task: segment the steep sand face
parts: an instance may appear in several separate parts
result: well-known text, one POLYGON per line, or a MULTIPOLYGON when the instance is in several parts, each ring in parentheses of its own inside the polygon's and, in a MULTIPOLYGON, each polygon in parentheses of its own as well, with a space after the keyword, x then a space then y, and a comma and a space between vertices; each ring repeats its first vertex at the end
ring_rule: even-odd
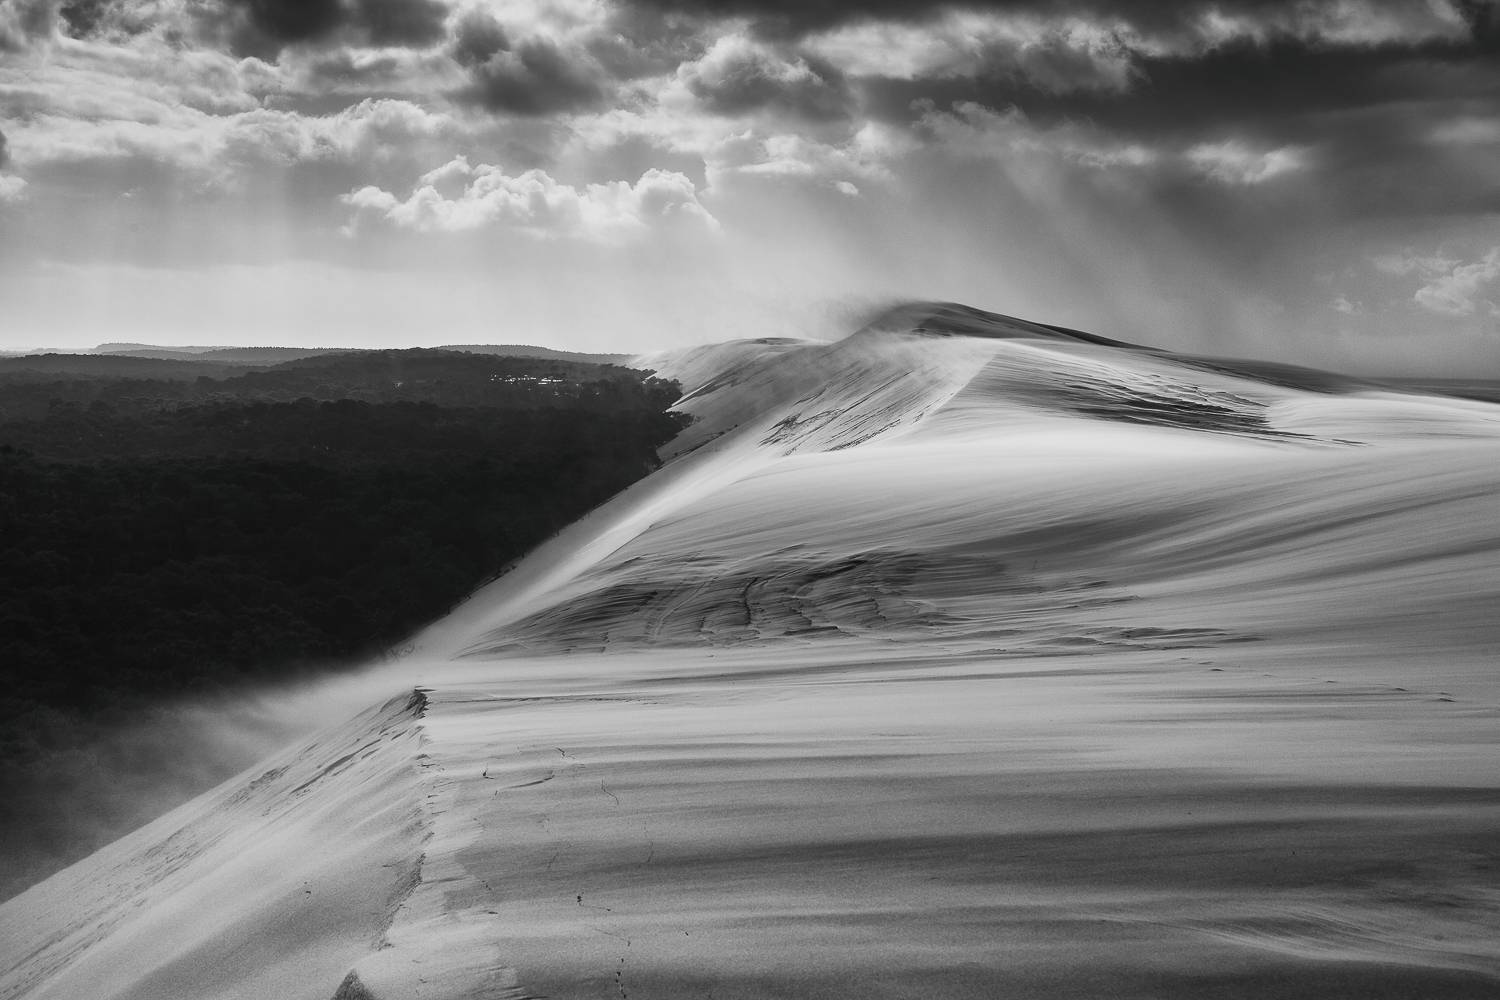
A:
POLYGON ((595 997, 1496 997, 1500 980, 1500 407, 1302 374, 1177 358, 947 306, 908 310, 836 345, 749 342, 657 361, 694 375, 683 407, 699 416, 663 470, 570 530, 418 639, 418 653, 370 680, 427 692, 419 714, 375 715, 288 757, 260 786, 247 776, 0 908, 7 961, 0 996, 595 997), (302 857, 351 900, 301 929, 293 887, 263 866, 302 857), (150 857, 184 837, 216 860, 156 880, 150 857), (349 765, 334 745, 399 730, 349 765), (309 945, 288 949, 286 925, 309 945))
POLYGON ((416 882, 430 825, 419 757, 424 696, 410 691, 332 731, 279 755, 0 906, 0 998, 150 998, 329 997, 354 960, 381 946, 395 913, 416 882))

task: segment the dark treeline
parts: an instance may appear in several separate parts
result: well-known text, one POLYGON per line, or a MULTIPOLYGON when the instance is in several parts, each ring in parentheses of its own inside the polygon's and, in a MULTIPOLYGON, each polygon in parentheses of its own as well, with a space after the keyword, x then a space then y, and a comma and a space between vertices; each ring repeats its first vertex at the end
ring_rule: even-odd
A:
POLYGON ((598 410, 629 404, 619 394, 640 381, 639 374, 620 367, 552 359, 516 358, 437 350, 400 350, 321 355, 294 360, 268 368, 233 367, 202 361, 161 361, 131 357, 51 355, 0 359, 0 422, 44 420, 55 411, 68 412, 70 407, 133 413, 212 403, 360 400, 370 402, 431 402, 446 406, 476 406, 525 409, 559 405, 598 410))
POLYGON ((369 658, 445 612, 500 568, 656 466, 655 450, 681 428, 684 417, 667 412, 677 387, 624 368, 441 352, 375 352, 308 359, 224 379, 146 380, 11 373, 0 382, 0 821, 0 851, 10 863, 1 898, 149 817, 112 790, 121 778, 97 750, 117 730, 174 698, 221 695, 249 685, 327 670, 369 658), (78 824, 80 803, 100 814, 78 824))

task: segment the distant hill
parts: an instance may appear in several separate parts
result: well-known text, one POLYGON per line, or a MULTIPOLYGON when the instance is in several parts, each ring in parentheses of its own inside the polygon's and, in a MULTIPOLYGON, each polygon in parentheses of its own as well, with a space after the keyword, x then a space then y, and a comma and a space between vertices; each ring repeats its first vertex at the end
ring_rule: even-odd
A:
MULTIPOLYGON (((89 353, 0 354, 0 378, 9 381, 35 381, 59 377, 191 381, 203 377, 219 380, 287 364, 320 364, 316 359, 329 359, 330 363, 345 364, 334 359, 368 355, 373 358, 416 357, 421 351, 557 362, 572 365, 612 365, 629 367, 631 355, 572 352, 525 345, 456 345, 439 348, 396 350, 369 348, 235 347, 160 347, 142 344, 106 343, 89 353)), ((570 370, 569 375, 578 376, 578 370, 570 370)))
POLYGON ((195 355, 223 348, 219 346, 174 346, 169 348, 158 345, 126 342, 113 342, 98 345, 91 353, 106 354, 128 354, 142 356, 149 356, 147 352, 156 352, 175 355, 195 355))
MULTIPOLYGON (((330 354, 344 354, 385 350, 381 348, 291 347, 262 347, 160 346, 131 343, 105 343, 95 348, 94 354, 172 360, 199 361, 254 365, 272 365, 291 360, 330 354)), ((633 355, 575 352, 528 345, 441 345, 437 350, 510 357, 567 361, 597 364, 623 364, 633 355)))
POLYGON ((607 369, 626 367, 585 359, 595 356, 577 355, 536 348, 534 354, 514 353, 508 348, 497 348, 493 351, 444 347, 437 348, 365 349, 320 353, 281 362, 262 375, 278 374, 293 377, 292 373, 327 371, 341 377, 409 379, 423 377, 470 377, 477 376, 565 374, 569 377, 588 378, 610 374, 607 369))
POLYGON ((583 363, 624 365, 633 355, 572 352, 525 345, 444 345, 440 350, 511 357, 567 361, 583 363))
POLYGON ((227 364, 222 362, 116 355, 82 354, 38 354, 0 358, 0 377, 23 378, 29 376, 63 376, 93 378, 180 380, 195 380, 201 377, 218 378, 245 373, 247 366, 243 364, 227 364))
POLYGON ((324 348, 269 347, 161 348, 142 345, 123 348, 119 345, 102 345, 96 350, 99 354, 168 360, 180 360, 198 363, 209 362, 247 366, 267 366, 311 356, 333 353, 347 353, 348 349, 324 348))

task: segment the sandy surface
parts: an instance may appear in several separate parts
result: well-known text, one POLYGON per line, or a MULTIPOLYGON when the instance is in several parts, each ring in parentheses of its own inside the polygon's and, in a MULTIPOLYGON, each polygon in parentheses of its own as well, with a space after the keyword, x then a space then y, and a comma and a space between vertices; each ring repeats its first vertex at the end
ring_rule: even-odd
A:
POLYGON ((1013 327, 978 337, 969 313, 937 337, 875 327, 839 344, 745 343, 655 360, 695 384, 683 406, 699 417, 663 470, 569 531, 420 638, 415 655, 364 680, 395 700, 233 782, 0 907, 0 997, 587 998, 883 997, 1490 998, 1500 994, 1500 406, 1327 380, 1324 390, 1013 327))

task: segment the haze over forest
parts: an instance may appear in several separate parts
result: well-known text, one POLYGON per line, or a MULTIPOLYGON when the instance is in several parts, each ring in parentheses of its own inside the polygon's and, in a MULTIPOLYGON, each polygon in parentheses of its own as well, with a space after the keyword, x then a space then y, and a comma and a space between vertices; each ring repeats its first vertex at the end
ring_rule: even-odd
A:
MULTIPOLYGON (((386 654, 556 531, 656 467, 656 452, 687 420, 664 412, 680 393, 675 385, 633 370, 572 360, 424 350, 319 354, 311 351, 213 352, 164 358, 143 355, 54 355, 0 359, 0 502, 6 528, 0 547, 0 755, 0 898, 9 896, 239 770, 290 735, 285 724, 254 708, 264 692, 340 672, 386 654), (248 352, 254 360, 306 354, 272 366, 222 362, 248 352)), ((314 709, 301 708, 291 729, 326 724, 314 709)))

